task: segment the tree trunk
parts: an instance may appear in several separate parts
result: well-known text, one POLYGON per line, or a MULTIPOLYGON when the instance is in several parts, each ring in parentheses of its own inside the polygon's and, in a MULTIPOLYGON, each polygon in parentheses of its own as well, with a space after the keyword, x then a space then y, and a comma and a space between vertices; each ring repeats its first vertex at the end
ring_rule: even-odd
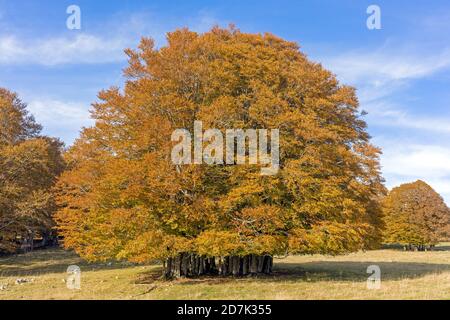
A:
POLYGON ((256 255, 250 255, 250 261, 251 259, 250 266, 250 273, 253 274, 257 274, 258 272, 258 259, 256 255))
POLYGON ((208 275, 235 276, 233 277, 261 274, 269 274, 272 272, 273 262, 273 257, 268 255, 260 256, 256 255, 238 256, 229 256, 217 258, 213 257, 205 257, 190 253, 182 253, 175 257, 169 258, 164 262, 164 274, 165 278, 192 277, 208 275))
POLYGON ((233 256, 231 259, 232 263, 232 272, 233 276, 237 276, 241 275, 240 270, 241 258, 237 256, 233 256))
POLYGON ((42 240, 41 245, 44 249, 47 246, 48 242, 48 235, 47 233, 43 233, 42 236, 42 240))
POLYGON ((244 256, 242 259, 242 273, 243 275, 247 275, 249 272, 249 256, 244 256))
POLYGON ((169 258, 164 262, 164 274, 165 278, 193 277, 213 273, 215 270, 215 264, 208 258, 199 256, 195 254, 189 253, 182 253, 177 256, 169 258))
POLYGON ((404 248, 405 251, 420 251, 418 252, 424 251, 433 250, 434 245, 430 245, 424 244, 417 245, 409 244, 410 245, 405 245, 404 248))

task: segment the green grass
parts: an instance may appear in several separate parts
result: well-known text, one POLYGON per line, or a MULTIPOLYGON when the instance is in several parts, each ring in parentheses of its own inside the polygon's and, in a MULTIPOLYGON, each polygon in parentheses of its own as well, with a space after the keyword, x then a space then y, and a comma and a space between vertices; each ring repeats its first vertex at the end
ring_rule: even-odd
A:
POLYGON ((388 249, 357 253, 335 257, 317 255, 309 256, 294 256, 276 260, 273 275, 255 278, 226 278, 204 277, 196 279, 181 279, 173 281, 164 281, 160 279, 161 267, 157 265, 136 266, 128 263, 90 264, 83 261, 73 253, 57 249, 38 251, 32 253, 0 258, 0 287, 7 286, 5 290, 0 290, 0 299, 428 299, 450 299, 450 248, 447 244, 439 246, 436 251, 420 252, 405 252, 400 250, 388 249), (69 265, 77 265, 82 269, 81 290, 69 290, 66 285, 66 270, 69 265), (366 272, 367 266, 376 264, 381 268, 381 290, 368 290, 366 284, 368 275, 366 272), (23 284, 14 284, 17 278, 31 280, 23 284))

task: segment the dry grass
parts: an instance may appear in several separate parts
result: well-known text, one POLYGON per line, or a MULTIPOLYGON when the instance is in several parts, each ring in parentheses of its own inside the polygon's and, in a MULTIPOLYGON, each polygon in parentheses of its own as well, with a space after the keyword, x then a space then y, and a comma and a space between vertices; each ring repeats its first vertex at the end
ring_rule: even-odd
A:
POLYGON ((233 299, 419 299, 450 299, 450 247, 442 244, 437 251, 427 252, 406 252, 390 249, 356 253, 338 257, 318 256, 293 256, 276 261, 274 275, 265 277, 233 279, 234 278, 216 278, 182 279, 174 281, 163 281, 159 279, 161 267, 152 265, 140 266, 123 263, 101 264, 88 264, 72 253, 57 249, 33 252, 29 254, 0 258, 0 287, 7 287, 0 291, 0 299, 233 299), (82 273, 82 290, 68 290, 65 282, 67 266, 74 264, 80 266, 82 273), (374 264, 380 266, 382 274, 381 290, 369 290, 366 286, 367 277, 366 268, 374 264), (14 284, 18 277, 33 281, 23 284, 14 284))

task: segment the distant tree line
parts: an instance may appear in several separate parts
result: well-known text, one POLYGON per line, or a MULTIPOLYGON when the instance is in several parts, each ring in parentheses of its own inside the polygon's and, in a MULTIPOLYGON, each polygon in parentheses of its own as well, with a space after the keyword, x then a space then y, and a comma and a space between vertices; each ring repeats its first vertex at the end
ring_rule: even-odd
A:
POLYGON ((56 206, 54 194, 51 188, 55 183, 57 178, 64 169, 64 162, 62 156, 62 150, 63 144, 57 139, 41 135, 41 127, 27 111, 26 106, 15 94, 0 87, 0 252, 14 252, 21 248, 32 248, 34 239, 39 238, 42 244, 51 241, 55 236, 53 215, 56 210, 56 206))
POLYGON ((407 250, 418 250, 422 251, 433 248, 437 243, 449 237, 450 233, 450 211, 441 196, 422 180, 416 182, 404 184, 393 189, 383 201, 383 206, 385 227, 383 241, 386 243, 393 243, 402 245, 407 250))

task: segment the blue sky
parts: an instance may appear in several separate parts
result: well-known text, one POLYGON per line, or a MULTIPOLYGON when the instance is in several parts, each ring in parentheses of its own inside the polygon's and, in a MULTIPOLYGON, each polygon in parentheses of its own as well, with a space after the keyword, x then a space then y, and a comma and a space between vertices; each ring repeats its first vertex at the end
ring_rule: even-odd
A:
POLYGON ((446 1, 367 1, 363 0, 255 1, 160 1, 28 0, 0 0, 0 85, 19 93, 39 122, 44 125, 46 134, 61 137, 69 146, 78 135, 80 128, 91 124, 88 111, 99 90, 124 83, 120 72, 126 64, 123 48, 136 46, 141 36, 152 36, 160 47, 165 44, 165 33, 179 27, 188 27, 198 32, 206 31, 215 24, 226 26, 232 22, 244 32, 270 32, 286 39, 298 42, 303 50, 312 60, 320 62, 335 73, 342 82, 357 87, 361 108, 369 112, 366 118, 374 143, 383 148, 382 165, 388 188, 417 179, 425 180, 444 196, 450 205, 450 3, 446 1), (367 7, 373 3, 381 8, 381 30, 370 30, 366 27, 367 7), (70 30, 66 28, 67 7, 74 4, 81 8, 81 30, 70 30))

